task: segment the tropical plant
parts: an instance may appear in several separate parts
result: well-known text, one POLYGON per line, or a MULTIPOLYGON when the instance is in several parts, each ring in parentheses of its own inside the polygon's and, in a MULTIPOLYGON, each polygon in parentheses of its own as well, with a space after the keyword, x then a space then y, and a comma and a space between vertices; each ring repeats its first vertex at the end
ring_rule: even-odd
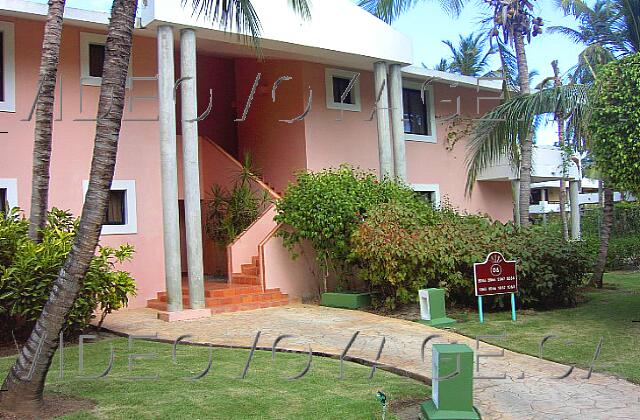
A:
MULTIPOLYGON (((411 218, 408 211, 391 203, 379 206, 369 212, 352 237, 355 256, 362 261, 361 278, 370 285, 375 293, 375 303, 392 309, 399 303, 415 302, 420 288, 437 287, 446 289, 449 299, 459 304, 472 306, 475 300, 473 282, 473 264, 484 260, 490 251, 502 250, 506 258, 518 260, 519 289, 518 298, 521 306, 542 308, 557 306, 569 306, 575 304, 579 287, 583 284, 591 261, 582 243, 566 242, 538 227, 517 228, 511 223, 503 224, 479 215, 462 215, 447 207, 440 211, 426 224, 411 218)), ((499 308, 505 306, 505 300, 500 296, 486 304, 499 308)))
POLYGON ((125 90, 138 0, 114 0, 105 49, 105 61, 97 113, 101 118, 97 118, 94 150, 90 173, 88 189, 74 243, 54 283, 51 295, 44 306, 32 332, 5 380, 0 402, 6 407, 36 411, 42 407, 44 385, 49 366, 58 345, 57 338, 74 304, 91 264, 98 243, 114 172, 124 105, 125 90))
POLYGON ((443 70, 464 75, 475 76, 480 76, 485 74, 489 65, 489 61, 490 55, 496 51, 492 48, 486 49, 484 45, 485 41, 485 35, 481 33, 472 34, 465 36, 460 35, 457 47, 449 40, 442 41, 450 50, 451 55, 449 60, 443 59, 441 61, 440 68, 444 62, 447 67, 443 70))
POLYGON ((358 262, 353 258, 351 236, 368 212, 379 205, 391 202, 408 209, 414 219, 427 222, 433 213, 431 207, 408 187, 389 179, 379 180, 375 173, 362 171, 347 165, 343 165, 338 168, 324 170, 316 173, 304 172, 297 174, 296 182, 288 187, 282 199, 276 202, 277 212, 276 221, 288 225, 290 229, 280 230, 279 235, 283 237, 285 246, 293 251, 295 245, 304 240, 308 240, 316 251, 318 263, 324 271, 323 290, 327 290, 327 279, 331 273, 337 274, 340 288, 347 287, 353 276, 358 262))
MULTIPOLYGON (((18 217, 9 217, 0 221, 0 229, 3 245, 12 250, 11 259, 0 266, 0 318, 2 322, 0 329, 0 336, 7 336, 15 330, 28 332, 37 320, 53 288, 53 284, 71 249, 78 226, 78 220, 73 218, 70 213, 53 208, 48 214, 48 223, 42 231, 42 240, 37 243, 27 238, 24 227, 26 221, 18 217)), ((72 333, 85 329, 97 311, 101 311, 100 324, 109 313, 127 305, 128 297, 136 294, 135 282, 128 272, 115 270, 115 265, 132 259, 134 248, 128 244, 116 248, 100 246, 91 263, 76 300, 65 321, 64 331, 72 333)))
POLYGON ((48 4, 48 11, 44 31, 39 74, 39 88, 35 101, 35 119, 31 202, 29 224, 29 235, 35 242, 43 239, 40 231, 45 226, 47 219, 51 153, 52 145, 53 116, 54 94, 56 83, 61 41, 65 0, 50 0, 48 4))
POLYGON ((246 153, 242 167, 236 176, 231 189, 227 189, 217 184, 212 186, 206 201, 205 226, 205 231, 208 237, 220 245, 225 246, 229 245, 263 213, 271 202, 269 194, 265 191, 255 191, 251 185, 259 174, 253 167, 251 156, 246 153))
MULTIPOLYGON (((82 282, 88 271, 97 246, 107 204, 115 167, 119 137, 124 107, 125 90, 138 0, 113 0, 105 50, 105 59, 98 103, 95 142, 88 187, 74 244, 54 284, 53 290, 42 311, 32 332, 5 380, 0 395, 0 404, 8 409, 37 411, 42 407, 44 386, 49 367, 58 344, 57 337, 64 326, 65 319, 77 298, 82 282)), ((201 13, 225 27, 236 26, 254 40, 259 33, 260 25, 250 0, 221 1, 201 0, 192 0, 194 13, 201 13)), ((293 8, 304 16, 310 15, 306 0, 288 0, 293 8)))
POLYGON ((607 258, 607 250, 611 229, 613 213, 613 186, 621 190, 640 192, 640 163, 637 158, 640 154, 640 119, 636 111, 640 106, 640 54, 636 54, 608 64, 599 71, 592 99, 593 110, 589 124, 592 140, 591 148, 598 168, 606 183, 605 194, 605 203, 601 235, 601 247, 597 264, 594 273, 594 282, 602 288, 602 277, 607 258))

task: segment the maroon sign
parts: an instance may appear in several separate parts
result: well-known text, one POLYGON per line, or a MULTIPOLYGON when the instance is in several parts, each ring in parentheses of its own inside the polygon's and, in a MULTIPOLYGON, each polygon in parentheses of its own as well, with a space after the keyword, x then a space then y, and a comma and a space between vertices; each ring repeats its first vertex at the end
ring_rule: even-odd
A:
POLYGON ((482 296, 512 293, 517 293, 517 286, 516 261, 506 261, 500 252, 491 252, 483 263, 474 263, 475 292, 476 296, 482 296))

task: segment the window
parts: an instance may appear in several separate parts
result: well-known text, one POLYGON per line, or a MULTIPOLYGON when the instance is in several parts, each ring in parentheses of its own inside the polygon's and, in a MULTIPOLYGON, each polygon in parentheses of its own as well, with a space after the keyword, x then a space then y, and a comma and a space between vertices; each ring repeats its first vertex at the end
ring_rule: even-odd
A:
POLYGON ((97 44, 89 44, 89 76, 94 77, 102 77, 103 70, 104 66, 105 52, 105 46, 97 44))
POLYGON ((0 22, 0 111, 9 112, 15 112, 15 73, 14 50, 15 45, 14 32, 14 27, 13 23, 5 22, 0 22))
MULTIPOLYGON (((136 184, 134 180, 113 180, 109 196, 109 200, 102 229, 102 235, 137 234, 137 214, 136 191, 136 184)), ((88 188, 88 181, 83 181, 83 190, 85 195, 88 188)))
POLYGON ((0 188, 0 213, 1 213, 5 214, 7 211, 9 207, 7 201, 7 189, 5 188, 0 188))
POLYGON ((531 189, 530 196, 530 205, 535 205, 539 204, 539 202, 543 201, 542 198, 542 189, 531 189))
POLYGON ((109 196, 109 201, 105 217, 104 225, 119 226, 126 225, 126 190, 111 190, 109 196))
POLYGON ((18 206, 17 195, 17 179, 4 179, 0 178, 0 213, 5 213, 9 210, 13 208, 18 206))
POLYGON ((335 69, 326 68, 325 71, 326 95, 327 108, 357 112, 361 111, 360 94, 360 81, 357 72, 335 69), (356 78, 351 90, 347 94, 347 89, 354 77, 356 78), (341 101, 342 97, 346 92, 346 95, 343 101, 341 101))
POLYGON ((436 142, 434 104, 432 87, 428 86, 422 91, 423 87, 421 83, 404 81, 403 86, 403 114, 404 122, 405 140, 413 141, 436 142))
POLYGON ((419 195, 436 208, 440 207, 440 189, 438 184, 413 184, 412 189, 419 195))
POLYGON ((106 35, 87 33, 80 33, 80 51, 81 73, 81 82, 83 85, 96 86, 100 86, 104 61, 106 39, 106 35))

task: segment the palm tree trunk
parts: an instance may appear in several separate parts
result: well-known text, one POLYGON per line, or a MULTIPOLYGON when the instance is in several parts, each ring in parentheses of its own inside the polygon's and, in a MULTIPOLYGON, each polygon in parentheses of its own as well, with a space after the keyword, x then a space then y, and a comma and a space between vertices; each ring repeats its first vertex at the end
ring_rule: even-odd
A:
MULTIPOLYGON (((531 127, 524 127, 526 134, 522 140, 521 145, 519 176, 520 178, 520 187, 519 216, 520 226, 525 227, 530 224, 529 217, 530 196, 531 184, 531 176, 533 145, 533 135, 531 127)), ((520 90, 520 94, 528 94, 530 91, 528 66, 524 43, 524 36, 520 33, 514 34, 514 40, 518 72, 518 77, 520 90)))
POLYGON ((36 101, 32 179, 32 187, 29 230, 29 237, 36 242, 41 240, 41 230, 45 225, 47 219, 50 163, 52 139, 54 94, 58 69, 63 22, 63 16, 66 0, 49 0, 48 14, 45 26, 39 75, 39 90, 36 101))
POLYGON ((130 56, 137 0, 114 0, 108 32, 104 69, 98 107, 95 140, 89 185, 82 211, 79 227, 71 250, 56 280, 50 296, 28 340, 4 382, 5 392, 0 393, 0 402, 3 406, 16 410, 37 410, 42 406, 44 385, 48 370, 58 345, 57 338, 74 303, 82 281, 86 274, 98 243, 103 219, 107 206, 109 192, 113 177, 124 105, 126 79, 130 56))
POLYGON ((608 250, 610 236, 613 223, 614 197, 614 190, 605 186, 604 191, 604 202, 602 222, 600 234, 600 244, 598 256, 595 266, 592 281, 598 288, 603 288, 603 275, 606 267, 608 250))
MULTIPOLYGON (((557 122, 557 126, 558 140, 561 150, 563 162, 562 163, 562 178, 560 179, 559 194, 560 214, 563 239, 566 243, 569 239, 568 223, 566 209, 566 203, 567 201, 565 181, 567 170, 567 158, 564 147, 565 145, 565 136, 564 129, 565 121, 564 116, 560 110, 555 113, 555 118, 557 122)), ((554 74, 554 87, 561 87, 562 83, 559 72, 558 61, 556 59, 551 63, 554 74)))

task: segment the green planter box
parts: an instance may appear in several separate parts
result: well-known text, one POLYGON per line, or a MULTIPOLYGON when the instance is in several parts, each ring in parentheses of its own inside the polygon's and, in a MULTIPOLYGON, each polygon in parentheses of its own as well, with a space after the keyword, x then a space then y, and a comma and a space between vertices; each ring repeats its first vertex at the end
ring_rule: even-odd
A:
POLYGON ((371 305, 371 293, 364 293, 348 292, 342 293, 332 292, 330 293, 323 293, 321 297, 321 305, 324 306, 349 309, 357 309, 371 305))

